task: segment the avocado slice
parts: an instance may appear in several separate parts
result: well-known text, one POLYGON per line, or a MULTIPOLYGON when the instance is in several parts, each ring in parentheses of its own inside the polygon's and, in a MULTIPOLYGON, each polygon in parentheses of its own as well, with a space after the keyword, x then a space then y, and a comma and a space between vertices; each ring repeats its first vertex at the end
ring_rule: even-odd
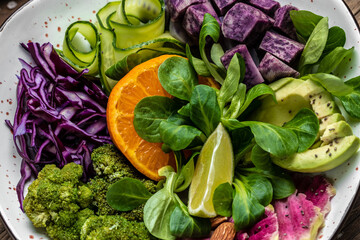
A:
POLYGON ((288 157, 280 158, 272 156, 272 161, 277 165, 285 169, 292 171, 308 173, 323 172, 334 168, 340 165, 350 158, 354 154, 356 153, 360 145, 360 141, 358 137, 353 135, 335 139, 327 145, 314 149, 310 149, 304 152, 300 153, 296 153, 288 157))
POLYGON ((318 118, 321 119, 332 114, 336 113, 340 113, 340 112, 330 93, 323 91, 323 92, 313 95, 310 98, 310 103, 313 110, 318 118))
POLYGON ((340 121, 332 124, 328 125, 323 134, 320 138, 321 141, 323 142, 321 146, 327 145, 328 144, 334 140, 334 139, 343 137, 353 135, 352 129, 351 128, 349 124, 344 121, 340 121))
POLYGON ((283 80, 279 80, 280 83, 276 82, 269 85, 275 92, 277 103, 273 101, 272 96, 267 96, 261 100, 261 106, 250 116, 250 120, 259 121, 270 123, 278 126, 282 126, 289 121, 303 108, 316 109, 317 115, 319 119, 334 113, 339 112, 334 102, 331 102, 331 108, 327 105, 332 99, 331 95, 322 87, 312 80, 289 79, 287 78, 283 80))
POLYGON ((325 131, 325 130, 327 127, 327 126, 336 122, 343 121, 341 120, 345 121, 345 119, 342 114, 338 113, 334 113, 321 119, 319 126, 319 136, 322 136, 325 131))
POLYGON ((271 156, 273 162, 281 167, 292 171, 303 172, 319 172, 329 170, 341 164, 351 157, 358 150, 360 143, 359 138, 353 135, 351 127, 345 121, 331 95, 322 86, 311 80, 288 79, 288 78, 269 85, 275 92, 277 103, 273 101, 271 96, 264 97, 261 101, 261 106, 250 116, 250 120, 266 122, 279 126, 283 126, 287 122, 291 120, 302 108, 308 108, 313 110, 317 116, 320 122, 320 128, 318 136, 319 141, 306 151, 301 153, 296 153, 290 156, 279 158, 280 157, 271 156))

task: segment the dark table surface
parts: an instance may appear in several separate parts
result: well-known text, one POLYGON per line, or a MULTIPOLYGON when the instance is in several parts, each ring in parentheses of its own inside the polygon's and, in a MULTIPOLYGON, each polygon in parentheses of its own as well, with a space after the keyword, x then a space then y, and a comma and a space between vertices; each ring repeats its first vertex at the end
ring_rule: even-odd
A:
MULTIPOLYGON (((334 238, 334 240, 360 240, 360 193, 359 191, 352 206, 349 211, 345 220, 341 225, 341 226, 334 238)), ((0 26, 15 10, 29 0, 20 0, 14 1, 4 0, 0 0, 0 26)), ((344 0, 344 1, 355 16, 357 22, 360 24, 360 0, 344 0)), ((5 224, 0 221, 0 240, 8 240, 12 239, 11 235, 9 234, 5 224)))

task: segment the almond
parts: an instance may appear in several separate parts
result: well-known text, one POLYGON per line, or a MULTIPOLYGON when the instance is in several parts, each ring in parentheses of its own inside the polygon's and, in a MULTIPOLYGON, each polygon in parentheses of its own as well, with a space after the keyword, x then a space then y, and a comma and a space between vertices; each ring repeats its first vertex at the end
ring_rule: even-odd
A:
POLYGON ((221 224, 215 229, 215 230, 210 240, 233 240, 236 234, 234 223, 229 222, 225 222, 221 224))
POLYGON ((220 224, 226 221, 227 221, 228 218, 223 216, 217 216, 215 217, 210 219, 211 223, 211 229, 213 229, 217 228, 220 224))

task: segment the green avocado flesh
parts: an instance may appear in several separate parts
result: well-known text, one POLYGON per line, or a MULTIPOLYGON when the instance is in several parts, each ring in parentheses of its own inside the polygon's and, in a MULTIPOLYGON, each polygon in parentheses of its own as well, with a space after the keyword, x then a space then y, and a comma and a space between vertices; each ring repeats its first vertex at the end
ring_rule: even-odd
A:
POLYGON ((277 103, 273 101, 271 96, 266 97, 261 100, 261 105, 250 117, 251 120, 267 122, 278 126, 282 126, 289 121, 303 108, 308 108, 314 111, 320 122, 320 127, 318 135, 318 141, 311 148, 304 152, 298 153, 283 158, 271 156, 273 162, 277 165, 283 168, 291 171, 312 173, 326 171, 338 166, 350 158, 359 148, 360 143, 359 138, 353 135, 351 127, 345 121, 331 95, 322 87, 316 83, 310 80, 302 81, 304 80, 286 78, 269 85, 275 92, 277 103))
POLYGON ((327 127, 328 126, 336 122, 343 121, 341 120, 345 121, 345 118, 339 113, 335 113, 333 114, 328 116, 321 119, 319 126, 319 136, 322 136, 324 133, 327 127))
POLYGON ((340 111, 335 107, 326 107, 330 100, 332 101, 331 95, 326 92, 321 86, 310 80, 302 81, 304 80, 294 79, 291 82, 289 79, 285 79, 269 85, 275 92, 277 103, 273 101, 272 96, 265 97, 262 101, 261 105, 258 110, 253 113, 250 117, 251 120, 266 122, 279 126, 281 126, 292 119, 302 108, 316 109, 318 119, 340 111), (314 96, 320 97, 320 99, 313 100, 314 96), (325 102, 323 108, 320 103, 325 102))
POLYGON ((332 141, 337 138, 346 137, 344 136, 349 136, 353 135, 353 133, 351 128, 349 124, 344 121, 339 121, 329 125, 325 130, 323 134, 320 138, 321 141, 323 142, 322 145, 326 145, 332 141))
POLYGON ((359 147, 360 143, 359 138, 353 135, 340 138, 335 140, 329 144, 315 149, 310 149, 304 152, 300 153, 296 153, 286 158, 282 158, 272 157, 272 161, 277 165, 285 169, 298 172, 310 173, 327 171, 336 167, 348 160, 352 155, 356 153, 359 147))

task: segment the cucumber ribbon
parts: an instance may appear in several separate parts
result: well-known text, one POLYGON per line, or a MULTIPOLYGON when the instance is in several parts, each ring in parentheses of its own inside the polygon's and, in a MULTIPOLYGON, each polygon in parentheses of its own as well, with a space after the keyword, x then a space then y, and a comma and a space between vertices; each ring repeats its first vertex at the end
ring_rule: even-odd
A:
POLYGON ((58 51, 60 55, 72 66, 79 72, 85 69, 89 69, 87 75, 92 76, 99 76, 101 84, 106 93, 109 94, 111 90, 115 85, 127 72, 140 63, 157 56, 164 54, 171 54, 184 55, 184 48, 183 44, 171 36, 168 32, 164 32, 165 28, 165 5, 163 0, 121 0, 123 1, 109 2, 97 12, 97 24, 85 21, 78 21, 70 25, 66 31, 63 46, 63 51, 58 51))

